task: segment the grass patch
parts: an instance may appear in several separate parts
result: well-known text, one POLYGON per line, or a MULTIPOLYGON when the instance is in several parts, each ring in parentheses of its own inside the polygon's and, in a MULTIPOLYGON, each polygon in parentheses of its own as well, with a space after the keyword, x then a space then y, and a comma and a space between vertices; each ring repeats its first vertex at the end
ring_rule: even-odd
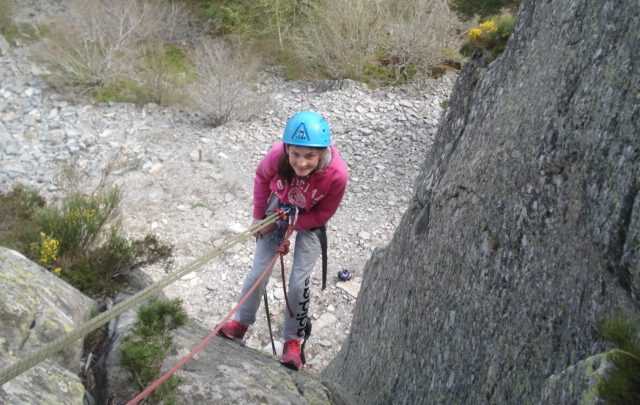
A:
POLYGON ((14 0, 0 0, 0 33, 7 41, 10 45, 17 45, 20 39, 30 42, 34 41, 40 38, 40 33, 38 28, 31 24, 27 23, 16 24, 13 19, 17 4, 14 0))
POLYGON ((209 124, 216 126, 235 119, 243 120, 253 116, 266 104, 255 90, 259 68, 265 68, 291 79, 351 79, 367 83, 372 87, 403 84, 432 74, 433 68, 447 63, 447 57, 441 50, 460 48, 460 33, 466 29, 447 5, 447 0, 393 0, 382 2, 375 0, 322 0, 310 2, 306 0, 188 0, 184 2, 150 2, 139 0, 113 0, 109 5, 99 0, 69 0, 69 14, 53 23, 35 56, 46 64, 50 73, 47 78, 53 86, 76 93, 92 95, 98 102, 129 102, 139 104, 151 103, 194 107, 209 124))
POLYGON ((112 295, 126 278, 126 274, 133 268, 171 258, 171 247, 162 243, 153 235, 148 235, 142 239, 129 239, 117 221, 121 192, 117 188, 95 195, 88 196, 77 192, 72 193, 57 204, 48 204, 33 190, 17 185, 11 192, 0 196, 0 212, 2 216, 0 223, 0 243, 21 252, 86 294, 93 297, 112 295))
POLYGON ((242 39, 263 40, 269 38, 276 39, 282 50, 284 43, 290 34, 292 28, 303 16, 309 9, 308 2, 301 0, 263 0, 259 1, 249 0, 209 0, 205 9, 205 15, 215 23, 217 34, 231 34, 244 38, 242 39))
POLYGON ((195 69, 186 56, 186 52, 180 47, 174 44, 157 44, 148 49, 138 68, 140 75, 140 80, 134 88, 134 102, 141 104, 151 102, 163 105, 182 104, 186 94, 186 86, 195 78, 195 69))
POLYGON ((94 89, 90 93, 97 102, 104 103, 110 102, 143 104, 148 103, 154 103, 162 105, 182 104, 187 96, 185 89, 195 76, 194 66, 188 61, 185 50, 175 44, 162 45, 158 44, 155 48, 151 48, 139 62, 137 69, 139 76, 135 79, 125 79, 110 81, 94 89))
MULTIPOLYGON (((132 375, 132 381, 142 389, 146 388, 149 384, 160 376, 160 370, 173 341, 169 333, 173 329, 186 325, 187 317, 179 299, 169 301, 152 298, 147 305, 141 307, 131 333, 123 339, 121 350, 122 354, 122 364, 132 375)), ((175 399, 173 392, 180 381, 178 376, 172 376, 153 392, 150 398, 155 404, 161 402, 169 404, 175 403, 175 399)))
POLYGON ((612 366, 607 371, 604 377, 597 383, 596 388, 598 395, 605 403, 614 404, 625 404, 640 403, 640 338, 638 334, 639 326, 638 319, 628 315, 618 313, 599 323, 598 330, 604 339, 614 345, 614 349, 608 353, 607 358, 612 366))
POLYGON ((0 32, 5 38, 9 43, 15 43, 15 39, 17 35, 17 31, 15 26, 13 22, 12 16, 14 12, 15 5, 13 0, 0 0, 0 10, 3 10, 0 14, 0 32))

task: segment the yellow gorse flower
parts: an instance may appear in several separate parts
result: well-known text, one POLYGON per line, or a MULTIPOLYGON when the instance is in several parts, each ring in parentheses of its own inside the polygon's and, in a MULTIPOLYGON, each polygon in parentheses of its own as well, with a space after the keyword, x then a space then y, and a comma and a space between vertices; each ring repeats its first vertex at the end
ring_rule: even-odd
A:
POLYGON ((69 210, 68 215, 73 223, 77 224, 81 224, 85 220, 91 219, 95 214, 95 209, 91 208, 85 209, 76 209, 69 210))
POLYGON ((468 32, 468 38, 472 40, 480 38, 482 35, 482 30, 479 28, 471 28, 468 32))
POLYGON ((479 25, 479 28, 484 31, 489 32, 497 32, 498 30, 496 23, 492 20, 487 20, 479 25))
POLYGON ((54 275, 60 276, 61 272, 62 274, 62 269, 61 267, 57 267, 52 271, 54 275))
POLYGON ((37 252, 37 259, 39 263, 44 264, 48 264, 56 261, 58 258, 60 244, 58 240, 50 236, 43 232, 40 232, 40 242, 34 242, 31 246, 32 249, 37 252))

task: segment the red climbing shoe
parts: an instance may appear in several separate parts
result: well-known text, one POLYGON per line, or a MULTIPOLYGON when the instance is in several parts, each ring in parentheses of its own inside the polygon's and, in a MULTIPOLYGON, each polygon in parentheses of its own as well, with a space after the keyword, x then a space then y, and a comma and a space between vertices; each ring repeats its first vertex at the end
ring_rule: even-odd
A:
POLYGON ((281 358, 281 364, 288 368, 296 371, 300 369, 302 365, 300 344, 299 340, 294 339, 284 342, 283 354, 281 358))
POLYGON ((231 320, 226 322, 222 328, 218 331, 218 335, 230 339, 238 341, 242 341, 245 334, 248 328, 248 327, 241 324, 235 320, 231 320))

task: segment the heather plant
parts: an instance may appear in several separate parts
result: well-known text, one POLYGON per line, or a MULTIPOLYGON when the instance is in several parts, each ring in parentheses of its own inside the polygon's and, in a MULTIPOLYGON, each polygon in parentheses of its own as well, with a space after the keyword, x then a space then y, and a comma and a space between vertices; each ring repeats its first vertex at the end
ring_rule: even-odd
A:
MULTIPOLYGON (((142 389, 159 377, 162 364, 172 345, 173 340, 170 335, 170 331, 186 324, 187 316, 179 299, 169 301, 152 298, 148 303, 140 308, 130 335, 125 337, 121 346, 122 360, 122 365, 131 373, 132 381, 142 389)), ((150 398, 155 403, 175 403, 175 398, 173 392, 180 381, 174 374, 154 391, 150 398)))

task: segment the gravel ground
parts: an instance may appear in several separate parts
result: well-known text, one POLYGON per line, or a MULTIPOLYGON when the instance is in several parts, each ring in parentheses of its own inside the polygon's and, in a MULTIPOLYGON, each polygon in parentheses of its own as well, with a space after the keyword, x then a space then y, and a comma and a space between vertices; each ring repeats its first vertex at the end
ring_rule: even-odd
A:
MULTIPOLYGON (((349 330, 353 309, 363 277, 364 266, 373 249, 386 245, 411 199, 414 180, 430 146, 444 103, 448 97, 455 77, 449 76, 415 86, 372 90, 350 81, 339 83, 314 83, 270 78, 260 84, 260 96, 267 100, 261 113, 247 122, 232 122, 216 128, 207 127, 196 113, 151 105, 97 104, 70 100, 68 95, 54 92, 39 78, 44 69, 27 59, 28 46, 9 48, 0 59, 0 193, 18 182, 37 188, 51 201, 67 193, 63 174, 72 167, 81 190, 91 190, 100 180, 103 169, 112 164, 107 183, 121 187, 125 194, 122 204, 122 225, 132 237, 153 233, 174 246, 174 262, 169 269, 154 265, 143 270, 156 280, 204 254, 250 225, 253 171, 270 145, 279 139, 288 117, 299 110, 315 110, 324 115, 333 130, 333 141, 350 169, 347 193, 338 212, 328 225, 329 249, 328 289, 321 291, 321 268, 319 262, 312 276, 311 314, 315 331, 306 348, 310 372, 321 370, 336 354, 349 330), (354 275, 350 282, 339 282, 335 274, 341 269, 347 269, 354 275)), ((245 272, 250 268, 254 249, 253 240, 248 240, 165 289, 167 296, 181 298, 190 316, 210 327, 218 323, 236 302, 245 272)), ((284 304, 279 270, 274 272, 267 288, 275 336, 280 337, 284 304)), ((271 349, 264 311, 250 330, 247 343, 251 347, 271 349)), ((24 14, 32 19, 42 11, 43 1, 29 1, 33 12, 24 14)), ((60 2, 50 1, 50 7, 58 7, 60 2)))

